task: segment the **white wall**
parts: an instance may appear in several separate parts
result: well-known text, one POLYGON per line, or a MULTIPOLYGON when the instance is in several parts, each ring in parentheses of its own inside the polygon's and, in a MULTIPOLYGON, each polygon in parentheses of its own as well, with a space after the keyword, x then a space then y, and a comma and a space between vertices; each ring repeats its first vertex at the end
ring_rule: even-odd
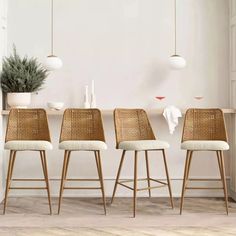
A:
MULTIPOLYGON (((46 107, 46 101, 64 101, 66 107, 82 107, 84 86, 95 79, 98 108, 132 107, 159 108, 169 104, 173 104, 182 108, 193 106, 212 107, 229 107, 229 86, 228 82, 229 72, 229 42, 228 26, 229 8, 227 0, 177 0, 178 48, 178 53, 185 57, 188 64, 185 70, 173 71, 168 67, 168 57, 174 53, 173 36, 174 27, 173 0, 55 0, 55 53, 62 58, 64 65, 62 69, 50 74, 44 89, 34 96, 32 105, 46 107), (161 102, 154 100, 156 95, 164 95, 168 98, 161 102), (195 101, 193 97, 200 94, 205 98, 200 101, 195 101)), ((10 0, 9 4, 8 19, 8 48, 10 52, 13 42, 20 53, 38 57, 42 62, 49 53, 50 49, 50 0, 10 0)), ((174 194, 179 196, 179 189, 183 172, 184 152, 179 149, 182 127, 182 120, 174 136, 169 135, 166 123, 163 118, 157 115, 150 118, 155 132, 159 138, 167 140, 171 145, 168 155, 170 174, 173 179, 174 194)), ((114 150, 114 134, 112 117, 104 117, 107 141, 110 149, 103 153, 103 168, 109 195, 117 169, 120 153, 114 150)), ((62 152, 57 150, 59 130, 61 120, 56 118, 50 118, 50 123, 55 149, 49 153, 49 173, 52 178, 59 178, 62 164, 62 152)), ((193 175, 198 176, 218 176, 218 171, 215 158, 210 154, 193 161, 194 168, 193 175)), ((71 175, 92 176, 96 174, 95 170, 94 159, 89 158, 89 154, 80 154, 81 158, 74 158, 74 163, 71 175)), ((28 155, 25 159, 19 157, 16 163, 16 175, 25 175, 25 168, 30 174, 38 175, 40 161, 35 163, 33 158, 27 162, 28 155)), ((156 176, 165 177, 161 159, 152 154, 152 173, 156 176)), ((124 176, 132 177, 132 160, 129 156, 124 169, 124 176)), ((140 170, 140 175, 145 175, 144 161, 140 170)), ((54 194, 57 193, 56 184, 52 182, 54 194)))

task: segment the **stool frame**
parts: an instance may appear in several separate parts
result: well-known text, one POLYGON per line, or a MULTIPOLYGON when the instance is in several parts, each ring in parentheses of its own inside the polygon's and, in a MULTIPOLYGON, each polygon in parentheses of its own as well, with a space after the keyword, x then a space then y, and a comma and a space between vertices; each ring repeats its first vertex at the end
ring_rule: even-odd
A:
MULTIPOLYGON (((188 109, 186 112, 184 123, 182 138, 182 142, 190 140, 219 140, 227 142, 228 139, 226 130, 224 117, 223 113, 221 109, 188 109)), ((184 203, 184 199, 186 190, 197 190, 201 189, 208 190, 206 189, 217 190, 222 189, 224 193, 226 213, 229 214, 228 205, 228 195, 226 179, 225 171, 224 156, 222 150, 207 150, 216 152, 220 175, 220 179, 203 179, 189 178, 190 167, 192 162, 193 152, 198 150, 187 150, 185 164, 183 181, 181 198, 180 209, 180 214, 182 214, 184 203), (222 181, 222 187, 188 187, 187 184, 191 181, 222 181)))
MULTIPOLYGON (((48 122, 46 112, 44 109, 11 109, 8 120, 5 142, 11 141, 41 140, 51 142, 49 129, 48 126, 48 122)), ((21 179, 17 178, 13 178, 13 171, 17 152, 22 152, 23 150, 10 150, 6 182, 5 196, 4 201, 3 214, 5 214, 7 205, 8 194, 11 189, 24 190, 41 190, 45 189, 47 192, 49 207, 50 214, 52 214, 52 208, 50 194, 50 190, 48 174, 46 156, 46 150, 25 150, 23 151, 28 151, 39 152, 42 166, 43 173, 44 179, 32 178, 25 178, 21 179), (11 182, 18 181, 22 182, 29 181, 44 181, 46 185, 45 187, 11 187, 11 182)))
MULTIPOLYGON (((65 141, 75 140, 88 141, 97 140, 105 142, 105 137, 103 127, 101 114, 100 110, 96 109, 79 109, 71 108, 65 110, 62 123, 61 129, 60 142, 65 141), (83 127, 83 129, 80 128, 83 127)), ((58 214, 60 214, 63 193, 65 189, 82 190, 86 189, 89 190, 95 190, 100 189, 102 193, 103 206, 105 215, 106 215, 106 201, 104 184, 103 180, 103 176, 101 158, 100 150, 85 150, 94 152, 96 164, 98 175, 98 179, 85 179, 67 178, 69 164, 71 153, 75 151, 78 152, 84 150, 65 150, 64 154, 64 158, 62 171, 58 207, 58 214), (71 181, 79 181, 77 182, 86 181, 90 182, 92 181, 99 182, 101 187, 66 187, 65 184, 71 181)))
MULTIPOLYGON (((117 174, 114 188, 112 196, 111 203, 112 204, 115 196, 118 184, 133 191, 133 217, 136 217, 136 212, 137 192, 147 190, 150 198, 151 196, 151 189, 153 189, 167 186, 169 191, 170 201, 173 210, 174 206, 171 187, 168 169, 166 158, 165 149, 158 149, 156 150, 143 150, 145 154, 146 172, 148 178, 140 179, 137 178, 138 156, 138 152, 141 151, 134 150, 134 180, 126 180, 120 181, 120 175, 126 151, 127 150, 123 150, 117 174), (167 182, 161 181, 150 177, 149 162, 148 151, 161 151, 162 153, 165 169, 166 174, 167 182), (147 181, 148 187, 138 189, 137 186, 138 181, 147 181), (157 183, 162 184, 159 186, 151 186, 151 181, 157 183), (133 182, 133 187, 131 187, 125 184, 126 183, 133 182)), ((141 109, 115 109, 114 113, 114 117, 116 138, 116 148, 119 149, 119 143, 123 141, 140 140, 156 140, 151 126, 145 111, 141 109)))

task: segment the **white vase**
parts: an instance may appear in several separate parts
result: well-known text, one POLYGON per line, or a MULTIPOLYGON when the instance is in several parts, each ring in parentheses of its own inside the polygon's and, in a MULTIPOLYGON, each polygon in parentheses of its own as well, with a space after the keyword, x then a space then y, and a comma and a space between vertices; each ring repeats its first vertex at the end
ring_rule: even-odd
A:
POLYGON ((27 92, 20 92, 18 93, 7 93, 7 101, 8 105, 12 108, 27 108, 27 106, 29 106, 31 102, 31 93, 27 92))
POLYGON ((92 93, 91 96, 91 103, 90 107, 92 108, 96 108, 96 98, 95 94, 92 93))

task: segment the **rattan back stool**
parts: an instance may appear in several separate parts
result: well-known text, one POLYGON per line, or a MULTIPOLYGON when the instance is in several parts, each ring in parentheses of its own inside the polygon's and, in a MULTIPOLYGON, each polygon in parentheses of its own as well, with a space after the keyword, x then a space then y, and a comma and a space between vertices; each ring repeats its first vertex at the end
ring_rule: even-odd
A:
POLYGON ((229 149, 229 146, 227 142, 227 135, 225 126, 224 117, 222 110, 218 109, 188 109, 185 116, 182 138, 181 149, 187 150, 185 166, 183 182, 181 202, 180 210, 180 214, 182 214, 184 199, 185 191, 188 189, 223 189, 224 191, 226 210, 228 215, 228 198, 226 181, 225 172, 223 152, 224 151, 229 149), (197 180, 206 181, 209 179, 193 179, 189 178, 190 167, 194 151, 212 151, 216 152, 216 156, 218 161, 220 175, 220 179, 216 180, 222 181, 223 187, 220 188, 216 187, 209 188, 205 187, 188 187, 187 185, 189 181, 195 181, 197 180))
POLYGON ((156 140, 152 129, 145 111, 141 109, 115 109, 114 113, 114 117, 116 137, 116 148, 123 150, 113 192, 111 203, 113 202, 118 184, 129 189, 133 190, 133 215, 135 218, 136 210, 136 201, 137 191, 148 190, 149 196, 151 198, 151 189, 156 188, 168 186, 169 193, 170 197, 171 206, 174 207, 172 196, 171 188, 167 165, 165 151, 165 149, 169 148, 169 144, 166 142, 160 140, 156 140), (167 182, 162 181, 154 179, 150 177, 148 157, 148 151, 161 151, 163 156, 164 163, 167 180, 167 182), (119 180, 124 158, 126 151, 134 151, 134 179, 130 181, 131 180, 119 180), (144 151, 145 155, 146 164, 147 178, 143 179, 138 179, 137 176, 138 154, 139 151, 144 151), (148 187, 138 189, 137 184, 139 180, 142 181, 147 181, 148 187), (161 186, 151 186, 151 181, 161 184, 161 186), (133 182, 133 188, 127 185, 125 185, 130 182, 133 182))
POLYGON ((5 196, 3 214, 5 214, 8 194, 10 189, 46 189, 47 191, 50 213, 51 215, 52 213, 49 185, 47 166, 46 157, 46 150, 51 150, 52 147, 48 125, 47 117, 46 113, 44 109, 12 109, 9 114, 7 129, 6 131, 5 144, 4 148, 10 151, 10 155, 7 174, 5 196), (41 160, 44 179, 18 179, 12 178, 13 174, 13 170, 16 157, 16 153, 19 151, 39 151, 41 160), (14 181, 45 181, 47 187, 12 187, 10 183, 14 181))
POLYGON ((65 150, 64 155, 64 161, 62 171, 61 183, 59 199, 58 210, 58 215, 60 212, 61 202, 64 189, 92 189, 101 189, 103 201, 104 211, 106 215, 106 203, 104 185, 103 181, 102 166, 100 154, 100 151, 108 148, 105 142, 105 139, 101 114, 100 110, 96 109, 66 109, 64 113, 61 130, 59 149, 65 150), (99 179, 68 179, 67 176, 68 169, 70 157, 72 151, 90 151, 94 152, 95 158, 98 174, 99 179), (69 181, 100 181, 100 187, 66 187, 65 183, 69 181))

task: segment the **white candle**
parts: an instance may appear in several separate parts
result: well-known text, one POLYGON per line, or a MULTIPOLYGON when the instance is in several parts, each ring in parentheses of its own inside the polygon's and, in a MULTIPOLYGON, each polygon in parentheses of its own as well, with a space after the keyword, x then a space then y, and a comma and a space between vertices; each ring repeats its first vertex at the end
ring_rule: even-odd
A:
POLYGON ((94 94, 94 80, 92 80, 92 86, 91 93, 94 94))

